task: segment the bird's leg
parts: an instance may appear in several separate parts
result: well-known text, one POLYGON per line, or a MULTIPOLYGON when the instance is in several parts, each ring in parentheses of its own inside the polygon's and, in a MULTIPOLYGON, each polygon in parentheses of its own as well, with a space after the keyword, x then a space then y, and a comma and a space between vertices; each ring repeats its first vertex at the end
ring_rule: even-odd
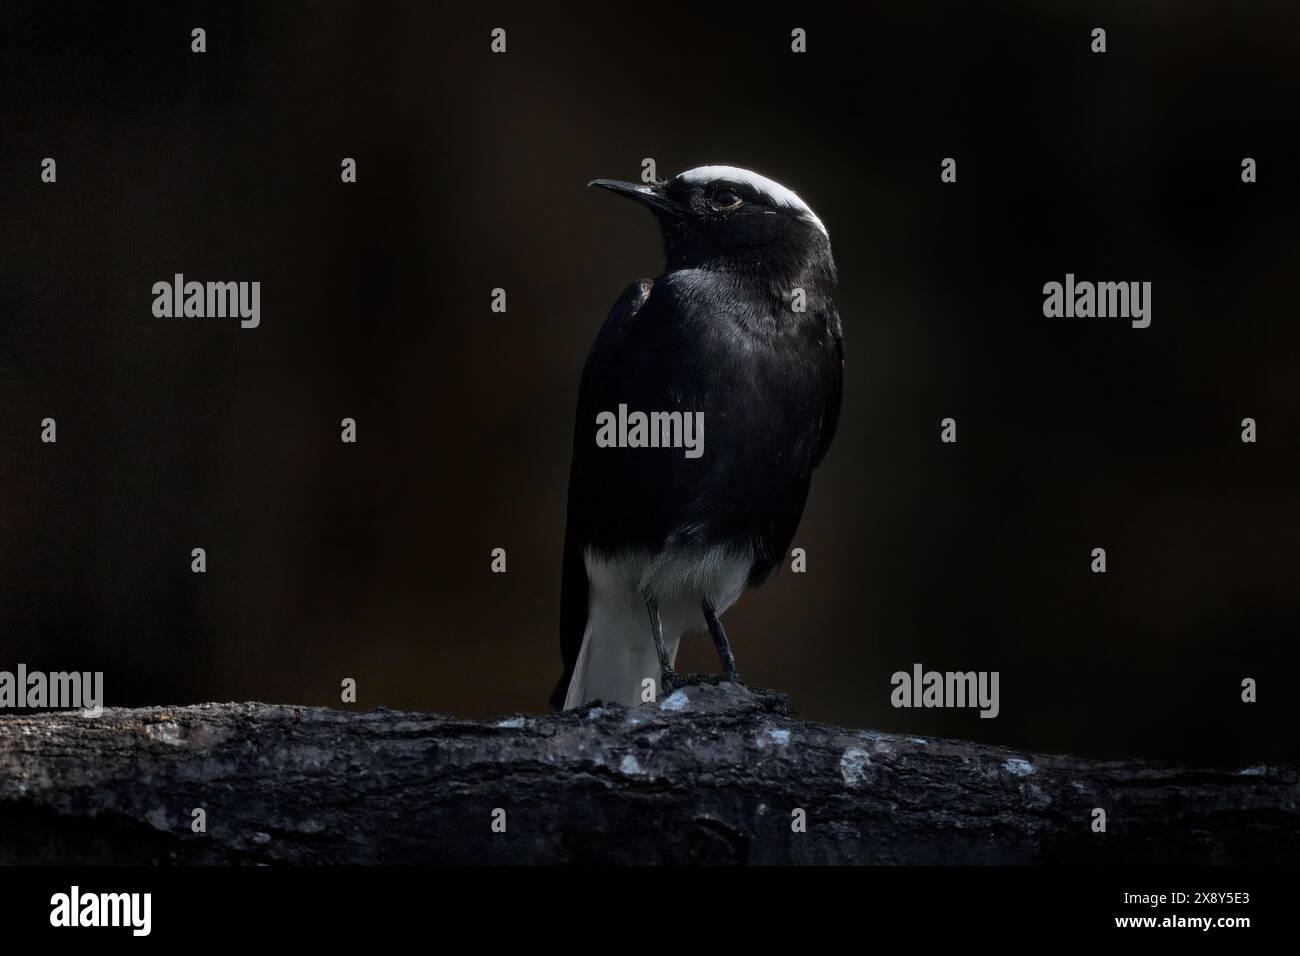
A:
POLYGON ((667 650, 657 600, 654 596, 650 595, 645 599, 651 625, 653 637, 661 668, 661 686, 665 692, 671 692, 683 683, 672 667, 667 650))
POLYGON ((704 601, 702 606, 707 625, 722 664, 726 678, 737 683, 742 683, 741 677, 737 671, 734 657, 724 628, 715 610, 708 601, 704 601))

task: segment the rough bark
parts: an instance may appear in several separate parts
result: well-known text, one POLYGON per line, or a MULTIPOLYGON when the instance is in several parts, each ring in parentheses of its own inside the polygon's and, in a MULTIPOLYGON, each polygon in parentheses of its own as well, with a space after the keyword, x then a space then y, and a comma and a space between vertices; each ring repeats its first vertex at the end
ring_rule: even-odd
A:
POLYGON ((848 730, 798 720, 782 695, 708 683, 689 685, 661 702, 633 709, 610 707, 482 722, 380 709, 369 713, 254 703, 107 710, 98 718, 59 713, 0 717, 0 863, 676 863, 683 862, 961 864, 986 863, 1263 863, 1300 861, 1300 792, 1295 764, 1222 770, 1032 754, 965 742, 848 730), (206 810, 207 833, 191 832, 192 809, 206 810), (1107 811, 1106 833, 1092 832, 1093 808, 1107 811), (806 811, 807 832, 792 832, 792 812, 806 811), (491 828, 496 808, 505 810, 505 833, 491 828))

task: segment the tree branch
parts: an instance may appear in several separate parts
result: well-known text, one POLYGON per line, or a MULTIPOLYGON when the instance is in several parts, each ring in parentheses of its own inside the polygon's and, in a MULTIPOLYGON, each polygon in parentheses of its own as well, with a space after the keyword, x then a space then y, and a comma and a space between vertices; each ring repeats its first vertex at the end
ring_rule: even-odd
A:
POLYGON ((57 712, 0 718, 0 863, 662 863, 695 862, 814 863, 1267 863, 1300 861, 1300 788, 1295 764, 1228 770, 1192 769, 1131 760, 1100 761, 1032 754, 966 742, 847 730, 795 719, 783 695, 706 682, 691 685, 657 704, 631 709, 612 707, 483 722, 381 709, 367 713, 253 703, 106 710, 98 719, 57 712), (1092 832, 1093 808, 1106 810, 1106 833, 1092 832), (206 812, 206 833, 191 832, 194 808, 206 812), (806 833, 791 830, 797 808, 806 813, 806 833), (505 810, 505 833, 492 830, 496 809, 505 810))

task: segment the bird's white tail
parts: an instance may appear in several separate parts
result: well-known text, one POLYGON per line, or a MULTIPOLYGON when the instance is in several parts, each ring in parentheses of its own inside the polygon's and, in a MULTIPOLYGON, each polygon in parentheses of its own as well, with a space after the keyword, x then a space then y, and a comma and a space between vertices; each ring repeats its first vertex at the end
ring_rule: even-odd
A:
POLYGON ((702 608, 705 600, 721 615, 741 595, 752 563, 752 554, 723 546, 701 553, 628 554, 609 561, 585 555, 589 583, 587 621, 580 651, 563 706, 566 710, 596 700, 634 706, 642 703, 645 679, 654 679, 657 697, 663 694, 662 675, 644 595, 648 593, 656 595, 670 665, 675 665, 680 641, 685 632, 706 629, 702 608))
MULTIPOLYGON (((568 709, 596 700, 634 706, 643 701, 643 683, 647 678, 655 681, 656 696, 662 693, 660 665, 646 608, 636 597, 616 592, 612 594, 593 588, 589 603, 587 622, 580 651, 563 706, 568 709)), ((675 662, 682 632, 674 628, 670 634, 670 621, 664 621, 665 639, 670 662, 675 662)))

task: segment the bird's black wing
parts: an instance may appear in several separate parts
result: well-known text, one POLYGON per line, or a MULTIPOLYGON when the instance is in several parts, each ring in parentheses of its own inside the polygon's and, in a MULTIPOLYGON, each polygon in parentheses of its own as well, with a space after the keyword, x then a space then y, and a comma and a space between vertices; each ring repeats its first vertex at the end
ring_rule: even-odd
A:
POLYGON ((748 579, 750 586, 760 586, 780 563, 787 552, 801 520, 813 469, 821 462, 833 441, 841 414, 844 362, 841 324, 834 304, 828 300, 813 315, 822 325, 818 341, 821 351, 821 361, 814 373, 819 403, 806 407, 814 431, 810 437, 812 453, 790 493, 782 498, 770 500, 758 526, 762 530, 754 536, 755 556, 748 579))
POLYGON ((838 313, 833 303, 828 301, 825 307, 824 316, 827 338, 827 364, 828 386, 826 392, 827 397, 823 411, 812 466, 816 467, 827 453, 836 432, 841 411, 844 362, 842 328, 838 313))
POLYGON ((551 707, 562 708, 584 636, 588 606, 588 581, 583 552, 586 535, 585 512, 579 499, 582 493, 578 485, 586 458, 593 450, 592 435, 596 416, 601 406, 600 399, 622 346, 653 286, 652 280, 642 279, 629 286, 617 300, 594 342, 585 364, 580 385, 575 423, 574 444, 569 484, 561 594, 561 645, 564 673, 551 695, 551 707))

